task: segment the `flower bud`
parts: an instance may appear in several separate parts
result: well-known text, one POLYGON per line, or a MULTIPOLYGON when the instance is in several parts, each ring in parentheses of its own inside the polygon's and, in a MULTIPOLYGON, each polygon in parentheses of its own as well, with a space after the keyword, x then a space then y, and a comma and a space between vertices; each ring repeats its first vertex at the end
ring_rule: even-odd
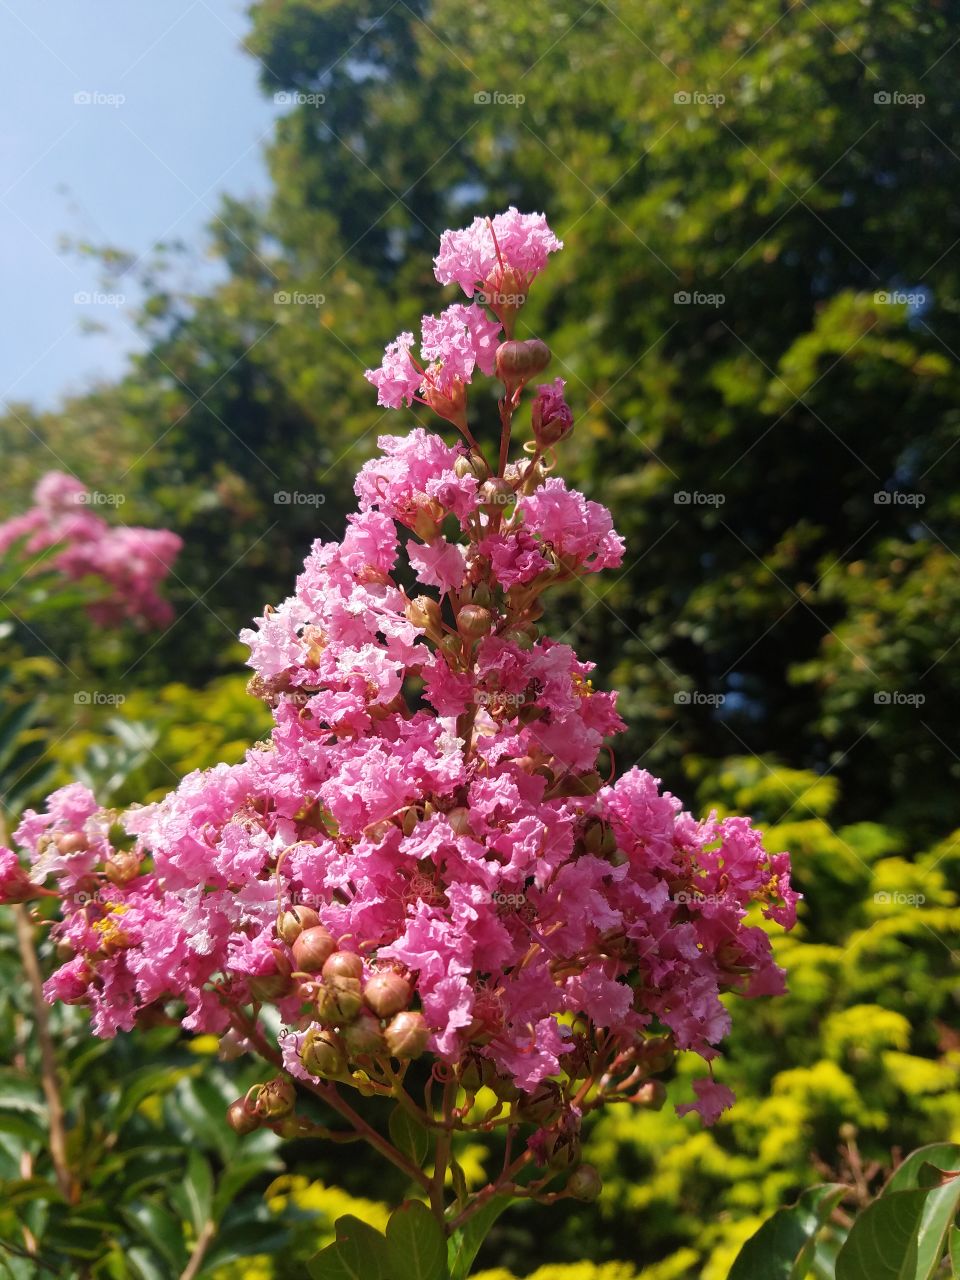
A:
POLYGON ((424 384, 423 399, 439 416, 452 423, 461 431, 465 431, 468 425, 466 410, 467 397, 466 388, 459 377, 452 378, 445 393, 427 378, 424 384))
POLYGON ((78 830, 74 830, 57 835, 54 843, 59 853, 65 856, 73 855, 86 850, 88 846, 88 841, 84 833, 78 830))
POLYGON ((525 1096, 519 1108, 523 1119, 531 1123, 544 1125, 557 1118, 562 1107, 562 1096, 558 1085, 554 1081, 546 1080, 537 1085, 533 1092, 525 1096))
POLYGON ((471 822, 469 809, 464 806, 456 806, 447 813, 447 821, 457 835, 466 836, 474 834, 471 822))
POLYGON ((220 1061, 234 1061, 245 1054, 247 1046, 247 1042, 232 1026, 220 1037, 218 1045, 218 1057, 220 1061))
POLYGON ((529 632, 517 627, 509 629, 503 633, 503 639, 508 641, 524 651, 531 651, 535 642, 529 632))
POLYGON ((658 1075, 664 1072, 672 1065, 676 1055, 674 1046, 668 1037, 658 1036, 645 1039, 637 1048, 636 1055, 638 1062, 642 1063, 646 1071, 652 1075, 658 1075))
POLYGON ((313 908, 300 906, 296 906, 283 911, 278 917, 276 929, 278 936, 282 941, 291 946, 304 931, 320 925, 320 918, 318 914, 313 908))
POLYGON ((497 1098, 506 1103, 512 1103, 518 1101, 521 1096, 520 1090, 511 1078, 492 1072, 485 1081, 486 1085, 490 1088, 497 1098))
POLYGON ((312 1029, 307 1034, 300 1052, 300 1060, 305 1069, 315 1076, 328 1077, 341 1075, 347 1066, 342 1044, 338 1037, 330 1031, 312 1029))
POLYGON ((492 477, 481 485, 479 492, 479 498, 482 505, 491 513, 502 511, 514 499, 514 490, 511 484, 503 477, 492 477))
POLYGON ((523 341, 509 340, 499 345, 495 357, 495 369, 497 377, 503 382, 508 391, 513 392, 546 368, 551 358, 550 348, 537 338, 523 341))
POLYGON ((438 602, 427 595, 421 595, 408 602, 405 609, 405 616, 411 624, 428 633, 440 633, 442 626, 441 610, 438 602))
POLYGON ((291 963, 287 954, 281 947, 273 947, 272 951, 274 971, 250 977, 247 982, 252 998, 259 1002, 270 1001, 287 994, 291 986, 291 963))
POLYGON ((141 860, 139 856, 131 850, 114 852, 104 863, 104 873, 110 882, 119 887, 129 884, 139 875, 141 860))
POLYGON ((257 1114, 270 1120, 281 1119, 293 1113, 296 1101, 296 1091, 291 1081, 283 1077, 277 1077, 260 1087, 256 1097, 255 1108, 257 1114))
POLYGON ((630 1097, 630 1101, 643 1108, 659 1112, 663 1107, 667 1096, 665 1084, 660 1080, 650 1080, 645 1083, 630 1097))
POLYGON ((474 477, 481 482, 489 476, 490 472, 488 465, 481 455, 474 451, 459 456, 454 465, 454 471, 458 478, 474 477))
POLYGON ((317 1015, 320 1021, 333 1025, 344 1025, 353 1021, 360 1012, 363 1002, 361 983, 358 979, 346 977, 335 977, 320 984, 316 994, 317 1015))
POLYGON ((336 951, 331 954, 323 965, 322 974, 325 981, 332 981, 342 978, 357 980, 361 979, 363 974, 363 963, 361 958, 357 953, 346 951, 336 951))
POLYGON ((226 1114, 227 1123, 238 1134, 242 1136, 251 1133, 260 1127, 261 1119, 247 1108, 245 1099, 239 1098, 228 1107, 226 1114))
POLYGON ((443 507, 434 500, 429 500, 418 508, 412 524, 412 528, 415 534, 424 541, 428 542, 434 539, 439 533, 445 514, 443 507))
POLYGON ((292 947, 294 964, 298 971, 311 973, 320 971, 328 958, 337 949, 335 940, 326 928, 320 925, 306 929, 297 936, 292 947))
POLYGON ((461 634, 470 639, 477 639, 485 635, 490 631, 493 624, 492 614, 488 609, 469 603, 461 608, 457 616, 457 625, 461 634))
POLYGON ((474 605, 478 605, 485 608, 489 608, 493 603, 493 593, 486 582, 480 582, 472 591, 471 601, 474 605))
POLYGON ((345 1028, 343 1035, 345 1046, 351 1058, 362 1055, 377 1055, 385 1052, 385 1044, 378 1016, 364 1008, 355 1021, 345 1028))
POLYGON ((591 1164, 583 1163, 573 1170, 566 1184, 566 1190, 575 1199, 589 1203, 598 1200, 602 1190, 602 1181, 596 1168, 591 1164))
POLYGON ((391 1056, 403 1060, 416 1059, 426 1049, 430 1033, 429 1027, 423 1015, 418 1012, 404 1011, 395 1015, 387 1025, 384 1035, 388 1051, 391 1056))
POLYGON ((365 1001, 379 1018, 388 1018, 407 1008, 412 996, 412 985, 396 971, 376 973, 366 984, 363 993, 365 1001))
POLYGON ((563 397, 564 382, 563 378, 557 378, 553 384, 540 385, 531 407, 531 419, 534 438, 539 446, 546 447, 557 443, 573 430, 573 416, 563 397))

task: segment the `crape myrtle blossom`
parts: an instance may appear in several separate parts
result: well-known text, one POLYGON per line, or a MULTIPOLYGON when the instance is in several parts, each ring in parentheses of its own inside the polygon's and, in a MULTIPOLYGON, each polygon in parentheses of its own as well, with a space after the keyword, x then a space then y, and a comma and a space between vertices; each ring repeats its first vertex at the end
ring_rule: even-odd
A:
POLYGON ((58 548, 43 568, 52 568, 70 582, 99 579, 104 595, 90 603, 88 611, 97 624, 111 627, 129 619, 141 625, 165 626, 173 617, 171 605, 158 594, 158 585, 167 577, 182 546, 181 538, 170 530, 111 525, 91 510, 91 494, 77 478, 54 470, 41 478, 34 491, 34 505, 27 511, 0 524, 0 556, 12 552, 26 559, 53 548, 58 548))
MULTIPOLYGON (((357 507, 340 542, 314 542, 292 595, 242 633, 253 672, 249 690, 273 708, 274 730, 238 764, 190 774, 165 800, 121 814, 101 810, 83 786, 66 787, 24 818, 14 838, 31 862, 29 871, 0 856, 0 893, 59 892, 61 911, 50 930, 64 961, 46 984, 49 998, 90 1005, 97 1034, 109 1035, 160 1015, 223 1038, 226 1053, 259 1052, 284 1073, 230 1108, 230 1121, 241 1133, 267 1122, 287 1133, 307 1133, 289 1078, 350 1117, 340 1089, 400 1098, 432 1132, 502 1126, 529 1139, 499 1185, 517 1194, 519 1168, 546 1167, 522 1194, 536 1194, 557 1169, 578 1170, 568 1194, 586 1194, 578 1138, 582 1116, 610 1101, 659 1106, 675 1052, 698 1054, 708 1069, 682 1107, 712 1123, 734 1098, 711 1072, 732 1017, 725 993, 751 998, 783 992, 768 935, 796 918, 787 854, 769 853, 746 817, 693 817, 643 769, 612 776, 609 743, 623 728, 614 693, 593 687, 592 665, 542 629, 544 595, 552 586, 620 564, 625 549, 607 510, 554 477, 554 443, 534 436, 517 461, 509 458, 511 420, 523 389, 517 369, 543 365, 545 346, 506 340, 495 353, 475 337, 487 329, 463 317, 478 305, 424 323, 423 353, 464 388, 478 368, 502 373, 499 466, 475 442, 452 445, 421 428, 385 437, 356 480, 357 507), (433 1063, 423 1106, 402 1090, 409 1062, 426 1053, 433 1063), (274 1039, 259 1014, 268 1003, 278 1009, 283 1029, 274 1039), (474 1111, 481 1085, 496 1102, 474 1111)), ((497 267, 529 282, 558 245, 542 218, 511 212, 444 237, 437 274, 471 287, 497 267)), ((413 340, 400 336, 377 387, 399 406, 425 385, 403 369, 413 340)), ((559 379, 538 389, 539 421, 574 425, 559 379)), ((428 1189, 430 1180, 395 1151, 390 1157, 428 1189)), ((431 1192, 435 1209, 444 1203, 442 1166, 431 1192)))

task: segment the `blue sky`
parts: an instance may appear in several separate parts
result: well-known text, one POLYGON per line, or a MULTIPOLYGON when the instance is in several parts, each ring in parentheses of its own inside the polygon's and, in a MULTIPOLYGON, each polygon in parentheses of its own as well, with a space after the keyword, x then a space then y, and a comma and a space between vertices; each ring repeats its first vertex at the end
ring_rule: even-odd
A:
POLYGON ((256 62, 239 47, 248 25, 240 0, 0 0, 0 45, 5 53, 0 93, 0 269, 6 318, 0 352, 0 403, 28 401, 45 406, 123 368, 125 353, 140 344, 131 329, 132 289, 124 301, 104 299, 97 264, 63 250, 64 236, 147 255, 157 240, 181 239, 191 247, 191 278, 215 270, 203 257, 205 226, 214 217, 222 191, 246 198, 269 189, 262 153, 278 109, 258 88, 256 62), (105 332, 84 333, 92 321, 105 332))

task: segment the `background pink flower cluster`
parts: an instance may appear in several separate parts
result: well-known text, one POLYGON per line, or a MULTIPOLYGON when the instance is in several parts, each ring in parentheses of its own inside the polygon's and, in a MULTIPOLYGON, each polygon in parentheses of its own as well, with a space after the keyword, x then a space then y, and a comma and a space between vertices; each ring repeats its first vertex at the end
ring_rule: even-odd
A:
POLYGON ((93 620, 101 625, 114 625, 127 618, 152 627, 167 625, 173 616, 170 604, 158 593, 159 584, 168 576, 182 546, 182 539, 171 530, 112 525, 94 512, 94 495, 76 478, 54 470, 41 478, 34 491, 34 507, 0 524, 0 556, 14 550, 26 560, 55 546, 59 549, 42 567, 53 569, 70 581, 99 580, 99 595, 88 607, 93 620))

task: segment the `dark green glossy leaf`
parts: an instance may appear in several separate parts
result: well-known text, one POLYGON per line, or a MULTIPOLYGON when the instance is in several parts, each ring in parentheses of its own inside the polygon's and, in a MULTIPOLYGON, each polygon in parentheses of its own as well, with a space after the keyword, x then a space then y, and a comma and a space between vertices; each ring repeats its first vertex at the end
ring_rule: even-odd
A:
POLYGON ((132 1228, 146 1240, 179 1274, 187 1264, 187 1255, 182 1227, 179 1221, 159 1204, 149 1201, 141 1201, 126 1208, 124 1213, 132 1228))
POLYGON ((816 1247, 817 1234, 844 1193, 845 1188, 833 1183, 806 1189, 794 1206, 777 1210, 742 1247, 730 1272, 729 1280, 804 1280, 816 1247))

